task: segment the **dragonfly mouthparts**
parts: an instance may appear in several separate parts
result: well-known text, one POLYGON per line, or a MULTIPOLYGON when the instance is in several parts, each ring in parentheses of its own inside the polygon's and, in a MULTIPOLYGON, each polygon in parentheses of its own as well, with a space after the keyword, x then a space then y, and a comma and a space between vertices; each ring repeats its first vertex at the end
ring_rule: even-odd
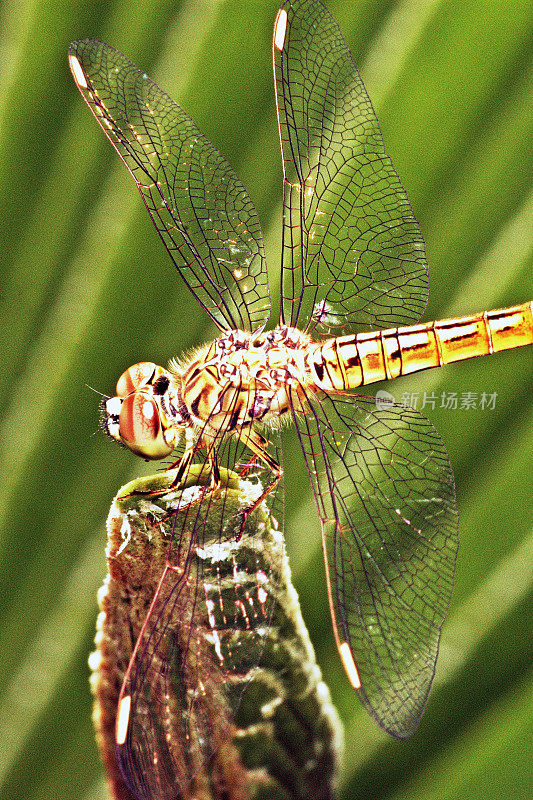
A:
POLYGON ((109 436, 120 443, 119 430, 119 425, 120 411, 122 404, 122 399, 118 397, 113 397, 102 400, 100 404, 100 420, 102 430, 109 436))

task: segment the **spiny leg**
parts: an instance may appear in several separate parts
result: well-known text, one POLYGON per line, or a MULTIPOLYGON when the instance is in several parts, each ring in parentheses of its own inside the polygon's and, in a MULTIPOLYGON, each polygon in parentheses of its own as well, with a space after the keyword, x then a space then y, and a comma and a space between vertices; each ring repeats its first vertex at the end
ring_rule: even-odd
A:
MULTIPOLYGON (((137 489, 124 497, 141 495, 147 497, 161 496, 178 487, 184 480, 193 461, 193 458, 198 449, 198 444, 193 429, 187 429, 185 435, 186 441, 185 450, 181 458, 174 462, 166 468, 167 473, 175 469, 176 473, 168 485, 157 489, 145 490, 137 489)), ((220 484, 220 473, 216 458, 216 454, 211 447, 208 450, 208 456, 210 483, 210 491, 214 490, 218 488, 220 484)))
POLYGON ((252 453, 254 453, 254 459, 258 457, 266 464, 273 474, 273 478, 253 504, 242 512, 243 517, 237 539, 238 542, 242 536, 246 522, 250 514, 258 508, 263 501, 276 487, 283 475, 283 471, 281 467, 268 453, 268 441, 251 427, 240 438, 252 453))
POLYGON ((257 454, 254 454, 251 459, 247 462, 237 462, 236 466, 241 467, 240 471, 238 473, 238 478, 244 477, 249 470, 256 465, 259 458, 257 454))
MULTIPOLYGON (((216 450, 212 447, 208 447, 207 456, 209 467, 209 485, 204 486, 202 490, 198 496, 181 505, 179 511, 189 509, 203 501, 208 497, 220 489, 221 480, 220 476, 220 472, 216 456, 216 450)), ((177 487, 186 477, 189 466, 192 462, 193 456, 197 448, 191 448, 190 452, 186 451, 179 463, 178 471, 171 483, 163 492, 166 493, 173 488, 177 487)), ((162 518, 153 523, 155 525, 161 525, 173 517, 176 512, 173 510, 162 518)))

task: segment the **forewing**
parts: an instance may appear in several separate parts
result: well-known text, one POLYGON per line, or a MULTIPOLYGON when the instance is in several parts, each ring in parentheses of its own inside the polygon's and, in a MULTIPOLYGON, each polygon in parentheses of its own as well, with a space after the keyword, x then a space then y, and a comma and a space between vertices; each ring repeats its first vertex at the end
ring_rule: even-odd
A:
POLYGON ((72 43, 69 53, 70 65, 78 87, 94 115, 134 178, 156 228, 170 256, 188 287, 220 328, 253 330, 263 327, 270 314, 268 282, 261 229, 256 211, 245 189, 228 163, 216 150, 182 109, 150 79, 115 49, 99 41, 87 39, 72 43))
POLYGON ((208 459, 192 467, 183 484, 167 502, 167 512, 175 508, 165 569, 140 635, 123 684, 117 712, 117 759, 127 785, 140 800, 174 800, 178 795, 195 796, 206 780, 239 781, 239 768, 231 765, 231 737, 238 726, 236 716, 242 695, 253 677, 268 639, 282 561, 282 545, 265 505, 271 510, 282 507, 281 485, 267 497, 265 503, 250 515, 241 533, 241 511, 251 506, 272 475, 250 461, 250 454, 238 440, 220 437, 214 442, 224 487, 216 492, 210 491, 208 459), (240 463, 241 477, 225 471, 240 463))
POLYGON ((349 333, 358 328, 383 328, 414 323, 422 313, 427 299, 427 266, 422 235, 404 190, 384 147, 376 115, 337 23, 319 0, 290 0, 283 4, 275 23, 273 50, 277 107, 284 173, 283 243, 282 266, 283 321, 319 333, 349 333))
MULTIPOLYGON (((323 543, 338 644, 342 655, 348 645, 349 653, 342 658, 350 676, 350 652, 361 682, 359 694, 366 709, 387 732, 401 739, 413 733, 423 712, 434 674, 441 628, 451 597, 458 540, 453 476, 443 442, 429 421, 415 410, 396 406, 377 408, 374 398, 325 399, 312 399, 308 414, 295 417, 322 524, 323 543)), ((352 682, 357 689, 357 675, 351 674, 352 682)))

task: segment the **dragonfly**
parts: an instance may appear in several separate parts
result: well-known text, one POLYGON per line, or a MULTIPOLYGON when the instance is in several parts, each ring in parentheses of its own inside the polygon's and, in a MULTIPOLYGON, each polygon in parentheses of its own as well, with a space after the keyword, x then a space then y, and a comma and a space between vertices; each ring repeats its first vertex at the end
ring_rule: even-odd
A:
MULTIPOLYGON (((229 732, 241 694, 230 691, 237 667, 235 630, 240 627, 225 614, 206 616, 216 641, 216 657, 208 670, 198 657, 200 600, 191 602, 191 592, 183 592, 190 564, 189 551, 202 545, 207 507, 222 489, 221 468, 265 478, 231 529, 235 542, 246 536, 246 522, 262 506, 279 507, 282 503, 281 427, 290 420, 298 435, 319 517, 327 593, 336 646, 350 682, 373 719, 394 737, 405 739, 415 731, 424 710, 435 671, 440 632, 451 598, 458 542, 453 474, 443 442, 430 422, 415 409, 377 402, 356 390, 373 383, 480 355, 533 343, 533 303, 452 320, 419 323, 427 301, 427 263, 423 235, 389 156, 387 155, 376 116, 337 22, 319 0, 289 0, 280 7, 273 32, 274 83, 283 164, 281 310, 278 325, 268 331, 271 302, 260 221, 248 193, 228 164, 185 112, 146 75, 115 49, 91 38, 75 42, 68 53, 78 90, 132 175, 159 235, 185 284, 220 332, 191 356, 172 360, 166 369, 148 361, 133 365, 119 377, 115 395, 102 403, 105 430, 115 440, 144 459, 172 459, 173 487, 178 491, 201 462, 209 480, 189 506, 193 532, 184 547, 183 526, 175 525, 165 566, 124 677, 117 708, 116 753, 123 776, 135 797, 172 799, 189 785, 198 761, 206 761, 220 744, 206 706, 215 689, 226 694, 229 732), (162 734, 170 681, 197 682, 175 713, 180 715, 181 741, 170 745, 162 734), (186 594, 182 622, 189 632, 176 663, 170 670, 168 644, 170 609, 186 594)), ((260 664, 263 636, 274 609, 267 578, 262 572, 260 625, 254 627, 249 666, 260 664)), ((193 598, 202 595, 202 576, 194 578, 193 598)))

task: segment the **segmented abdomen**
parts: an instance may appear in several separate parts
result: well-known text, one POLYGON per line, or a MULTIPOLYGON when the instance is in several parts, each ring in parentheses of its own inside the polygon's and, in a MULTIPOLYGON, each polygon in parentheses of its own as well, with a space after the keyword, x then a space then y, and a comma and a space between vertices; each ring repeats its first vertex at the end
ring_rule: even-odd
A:
POLYGON ((343 391, 371 383, 477 356, 484 355, 533 343, 533 302, 528 302, 517 307, 481 313, 474 316, 457 319, 431 322, 414 326, 340 337, 312 346, 307 357, 307 364, 317 385, 327 391, 343 391))

